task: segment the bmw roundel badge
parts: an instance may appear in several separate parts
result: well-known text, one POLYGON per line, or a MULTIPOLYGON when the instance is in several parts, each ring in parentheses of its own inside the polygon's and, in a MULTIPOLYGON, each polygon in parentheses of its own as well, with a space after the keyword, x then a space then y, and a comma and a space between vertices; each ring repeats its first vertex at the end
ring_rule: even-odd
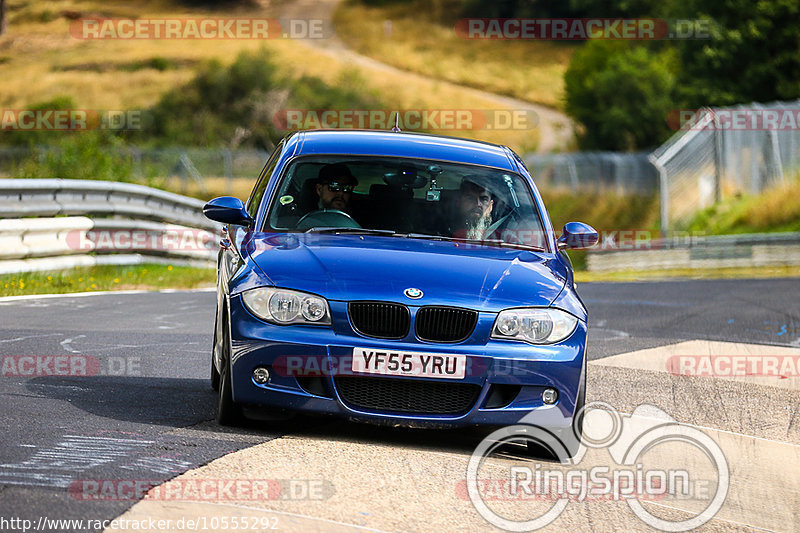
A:
POLYGON ((423 296, 423 292, 419 289, 415 288, 409 288, 405 289, 404 294, 408 297, 412 299, 418 299, 422 297, 423 296))

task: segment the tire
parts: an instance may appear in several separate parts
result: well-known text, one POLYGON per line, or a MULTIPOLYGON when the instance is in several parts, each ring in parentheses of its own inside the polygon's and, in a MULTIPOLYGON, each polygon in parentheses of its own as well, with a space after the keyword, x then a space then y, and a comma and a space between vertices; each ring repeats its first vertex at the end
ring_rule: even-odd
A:
POLYGON ((215 364, 215 360, 217 340, 217 322, 215 318, 215 323, 211 356, 210 383, 212 390, 218 392, 220 384, 220 375, 216 368, 215 364))
POLYGON ((237 426, 245 421, 241 406, 235 402, 232 397, 231 369, 230 356, 230 343, 227 332, 227 324, 223 324, 223 366, 220 378, 218 397, 217 421, 220 425, 227 426, 237 426))
POLYGON ((210 381, 211 387, 213 391, 218 392, 220 385, 220 375, 215 366, 214 362, 213 353, 212 355, 211 367, 210 374, 210 381))

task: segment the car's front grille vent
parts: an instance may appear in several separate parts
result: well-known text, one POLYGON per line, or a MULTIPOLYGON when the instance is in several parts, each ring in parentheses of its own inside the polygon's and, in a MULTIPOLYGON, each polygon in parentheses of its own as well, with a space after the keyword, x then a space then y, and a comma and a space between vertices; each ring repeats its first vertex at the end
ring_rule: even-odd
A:
POLYGON ((478 313, 472 310, 450 307, 423 307, 417 312, 415 320, 415 329, 417 337, 422 340, 432 342, 460 342, 468 338, 472 333, 477 323, 478 313))
POLYGON ((355 408, 371 410, 426 414, 444 414, 453 415, 465 413, 473 406, 481 390, 479 385, 466 383, 438 382, 400 378, 350 377, 335 377, 335 384, 342 400, 347 404, 355 408))
POLYGON ((333 396, 329 391, 324 378, 319 376, 303 376, 296 378, 299 386, 307 393, 323 397, 332 398, 333 396))
POLYGON ((399 339, 405 337, 408 333, 410 325, 410 314, 408 308, 401 304, 386 302, 351 302, 348 306, 350 319, 356 331, 366 336, 389 339, 399 339))

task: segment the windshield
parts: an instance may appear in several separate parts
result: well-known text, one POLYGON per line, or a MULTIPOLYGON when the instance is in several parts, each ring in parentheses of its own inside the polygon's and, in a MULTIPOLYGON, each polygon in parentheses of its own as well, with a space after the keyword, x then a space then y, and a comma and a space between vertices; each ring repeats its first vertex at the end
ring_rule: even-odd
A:
POLYGON ((366 157, 342 156, 306 156, 293 161, 286 169, 265 221, 264 231, 297 232, 368 233, 400 237, 429 238, 477 241, 488 245, 521 247, 545 250, 546 246, 541 218, 528 185, 518 174, 493 168, 428 160, 373 156, 366 157))

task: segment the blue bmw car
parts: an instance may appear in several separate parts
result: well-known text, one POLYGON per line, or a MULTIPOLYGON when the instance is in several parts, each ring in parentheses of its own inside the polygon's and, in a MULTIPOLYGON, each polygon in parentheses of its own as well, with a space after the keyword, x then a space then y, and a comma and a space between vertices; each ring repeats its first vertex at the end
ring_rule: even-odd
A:
POLYGON ((557 238, 533 179, 519 157, 507 147, 470 140, 405 132, 318 130, 292 133, 282 140, 269 158, 247 202, 227 196, 212 200, 204 207, 205 216, 226 226, 218 261, 217 306, 211 373, 212 385, 219 395, 218 422, 235 425, 252 406, 268 407, 278 413, 293 411, 330 414, 361 421, 423 427, 499 426, 527 420, 556 432, 569 430, 585 399, 587 310, 575 291, 572 267, 564 249, 588 248, 597 242, 597 232, 583 223, 569 222, 557 238))

